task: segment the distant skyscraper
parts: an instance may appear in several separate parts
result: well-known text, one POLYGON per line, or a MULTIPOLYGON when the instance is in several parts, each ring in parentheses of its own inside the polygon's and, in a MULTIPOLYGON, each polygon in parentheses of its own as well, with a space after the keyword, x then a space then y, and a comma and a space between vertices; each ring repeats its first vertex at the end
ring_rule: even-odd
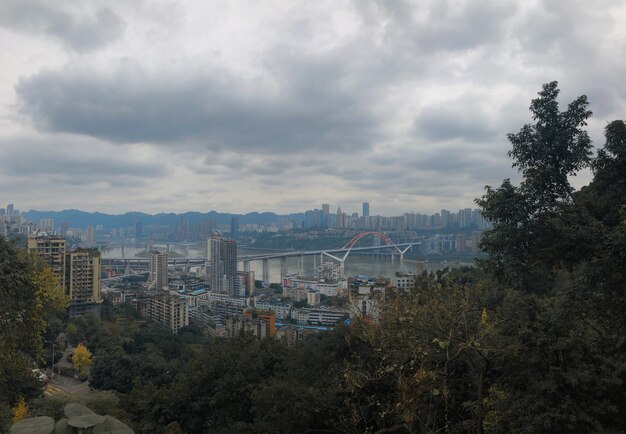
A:
POLYGON ((143 227, 141 222, 139 221, 138 220, 135 224, 135 238, 141 238, 143 235, 143 227))
POLYGON ((52 235, 54 230, 54 220, 50 218, 45 218, 47 219, 41 219, 40 222, 40 226, 41 230, 45 231, 48 235, 52 235))
POLYGON ((167 252, 155 251, 150 252, 149 273, 149 279, 148 281, 151 289, 162 290, 168 289, 168 256, 167 252))
POLYGON ((236 286, 237 274, 237 250, 235 241, 219 238, 209 238, 207 245, 207 262, 206 266, 207 278, 211 291, 218 292, 224 292, 233 295, 238 295, 236 286))
POLYGON ((87 228, 85 241, 88 243, 94 243, 96 242, 96 238, 94 229, 92 225, 88 225, 87 228))
POLYGON ((322 210, 320 218, 320 226, 323 227, 329 227, 329 219, 330 209, 329 204, 322 204, 322 210))
POLYGON ((362 205, 362 216, 365 217, 369 217, 370 213, 370 209, 369 204, 368 202, 364 202, 362 205))
POLYGON ((14 211, 14 205, 12 204, 8 204, 6 208, 6 214, 9 220, 10 220, 13 215, 14 211))
POLYGON ((345 226, 345 216, 341 209, 341 207, 338 207, 336 215, 337 216, 337 220, 336 227, 339 228, 344 228, 345 226))
POLYGON ((231 220, 231 227, 230 238, 234 240, 238 240, 239 225, 239 221, 238 217, 232 217, 231 220))
POLYGON ((67 238, 67 233, 69 229, 69 223, 65 222, 61 222, 60 225, 60 235, 65 238, 66 236, 67 238))
POLYGON ((456 252, 461 253, 465 252, 466 244, 466 235, 461 233, 456 235, 456 252))
POLYGON ((451 223, 451 213, 449 210, 443 209, 441 211, 441 222, 442 226, 446 227, 450 225, 451 223))

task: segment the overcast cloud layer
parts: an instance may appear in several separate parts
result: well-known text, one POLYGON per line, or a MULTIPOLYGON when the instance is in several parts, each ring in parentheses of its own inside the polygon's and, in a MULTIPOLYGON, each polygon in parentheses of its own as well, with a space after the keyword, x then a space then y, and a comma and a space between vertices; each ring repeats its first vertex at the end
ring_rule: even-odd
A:
MULTIPOLYGON (((225 212, 271 211, 289 213, 330 204, 350 212, 359 211, 361 201, 370 201, 373 214, 393 215, 409 211, 426 212, 471 206, 486 184, 499 184, 504 177, 517 177, 508 159, 506 135, 530 121, 528 106, 544 82, 560 81, 562 107, 581 94, 588 94, 594 116, 588 128, 596 146, 602 146, 602 129, 610 120, 626 118, 626 4, 612 1, 389 1, 186 1, 114 0, 62 2, 41 0, 1 0, 0 13, 0 207, 11 201, 20 209, 81 209, 108 212, 214 210, 225 212)), ((576 182, 586 183, 589 174, 581 173, 576 182)))

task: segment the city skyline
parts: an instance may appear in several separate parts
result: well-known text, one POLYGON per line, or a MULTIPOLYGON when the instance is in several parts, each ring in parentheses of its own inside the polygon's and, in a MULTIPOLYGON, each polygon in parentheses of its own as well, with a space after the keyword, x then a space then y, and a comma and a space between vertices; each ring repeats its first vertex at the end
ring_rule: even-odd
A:
MULTIPOLYGON (((119 214, 111 213, 91 212, 79 209, 43 210, 32 210, 14 209, 15 203, 2 204, 0 201, 0 222, 10 219, 11 212, 14 216, 32 213, 44 214, 53 213, 74 212, 105 215, 111 217, 118 217, 135 214, 142 214, 148 217, 172 214, 178 216, 184 216, 188 214, 208 214, 215 213, 227 219, 232 230, 239 227, 239 217, 243 217, 256 214, 260 215, 273 214, 278 218, 297 216, 305 219, 308 212, 316 212, 327 215, 338 215, 330 210, 330 204, 326 203, 315 205, 311 204, 308 208, 299 210, 288 214, 283 214, 269 210, 263 211, 254 210, 248 213, 239 214, 226 211, 219 211, 215 210, 205 211, 193 210, 177 213, 158 212, 154 213, 144 213, 136 211, 127 211, 119 214)), ((407 210, 399 214, 387 213, 383 211, 370 213, 370 202, 361 202, 356 212, 351 209, 341 211, 342 204, 338 204, 337 211, 348 217, 393 217, 412 214, 434 216, 444 212, 451 213, 461 212, 465 210, 479 210, 476 204, 450 210, 443 208, 435 210, 427 210, 417 209, 407 210)), ((48 217, 43 217, 31 223, 39 223, 40 228, 55 228, 55 219, 48 217)), ((133 223, 135 232, 142 232, 143 222, 138 220, 133 223)), ((57 226, 62 223, 57 221, 57 226)))
MULTIPOLYGON (((602 146, 602 127, 626 111, 624 48, 626 7, 599 1, 581 3, 537 2, 361 2, 259 2, 99 1, 62 4, 37 0, 6 0, 0 3, 0 123, 0 197, 18 198, 24 209, 78 209, 116 213, 132 210, 151 213, 217 209, 236 213, 271 210, 283 214, 307 209, 309 203, 336 203, 356 213, 364 200, 394 215, 413 209, 428 211, 464 208, 483 193, 484 185, 498 185, 504 177, 518 178, 506 155, 510 147, 505 136, 531 121, 528 103, 546 82, 559 80, 563 107, 576 95, 587 94, 594 114, 588 129, 596 147, 602 146)), ((577 185, 590 181, 586 171, 574 180, 577 185)))

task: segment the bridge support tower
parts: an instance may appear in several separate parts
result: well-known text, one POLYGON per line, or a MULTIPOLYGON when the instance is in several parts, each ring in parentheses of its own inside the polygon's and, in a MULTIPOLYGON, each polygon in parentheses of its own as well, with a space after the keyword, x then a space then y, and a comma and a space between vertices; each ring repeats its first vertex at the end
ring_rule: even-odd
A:
POLYGON ((282 257, 280 258, 281 276, 281 284, 284 277, 287 273, 287 259, 286 257, 282 257))
POLYGON ((263 281, 267 283, 269 283, 269 259, 263 259, 262 262, 262 267, 263 281))

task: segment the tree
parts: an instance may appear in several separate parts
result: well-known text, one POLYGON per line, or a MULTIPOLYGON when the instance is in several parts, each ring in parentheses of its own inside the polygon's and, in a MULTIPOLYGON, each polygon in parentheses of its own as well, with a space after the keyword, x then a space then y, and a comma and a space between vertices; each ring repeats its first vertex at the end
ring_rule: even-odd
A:
POLYGON ((626 397, 626 348, 623 337, 626 332, 625 308, 626 254, 626 127, 622 121, 610 122, 605 129, 606 143, 594 160, 590 159, 590 140, 583 128, 590 114, 584 95, 573 101, 563 113, 559 111, 557 102, 558 88, 555 81, 546 85, 530 106, 535 124, 524 126, 519 133, 508 135, 513 147, 510 155, 524 178, 517 188, 507 179, 497 190, 486 186, 486 194, 477 202, 494 228, 486 232, 481 245, 490 256, 480 264, 498 280, 505 294, 497 310, 499 317, 508 319, 498 329, 499 339, 519 346, 513 357, 503 358, 491 375, 493 379, 485 404, 487 411, 485 426, 492 432, 609 432, 623 428, 626 397), (595 175, 590 185, 577 192, 571 186, 568 179, 579 170, 590 165, 595 175))
POLYGON ((28 415, 29 411, 27 404, 23 397, 20 397, 20 398, 17 404, 13 410, 13 414, 12 423, 16 423, 20 421, 26 417, 28 415))
POLYGON ((347 331, 346 340, 350 352, 343 376, 348 414, 342 426, 346 432, 453 432, 468 431, 481 433, 486 411, 484 403, 490 385, 488 375, 496 357, 512 349, 496 339, 498 326, 502 320, 487 313, 494 308, 497 294, 480 273, 475 270, 459 270, 438 276, 433 274, 421 276, 414 291, 387 298, 379 322, 358 321, 347 331))
POLYGON ((575 203, 573 190, 568 179, 590 164, 591 142, 584 128, 590 115, 586 96, 581 96, 570 103, 565 111, 561 112, 557 101, 559 92, 557 81, 543 85, 539 97, 533 100, 530 107, 534 123, 525 125, 518 133, 507 135, 513 149, 508 154, 514 160, 513 167, 517 167, 524 179, 517 188, 507 178, 497 190, 487 185, 485 195, 475 201, 482 208, 483 216, 493 224, 493 228, 484 233, 480 246, 490 257, 478 262, 502 283, 529 290, 545 290, 550 288, 549 271, 561 261, 569 246, 555 236, 555 231, 569 239, 566 232, 569 225, 553 218, 565 207, 575 203))
POLYGON ((79 370, 80 373, 84 373, 85 368, 91 366, 92 362, 92 355, 90 351, 84 346, 81 342, 76 348, 74 355, 72 359, 74 367, 79 370))
POLYGON ((46 326, 45 319, 46 309, 58 308, 63 304, 59 291, 58 281, 37 257, 29 255, 25 250, 18 248, 11 242, 0 236, 0 325, 0 391, 0 402, 11 407, 16 405, 20 397, 30 398, 40 394, 40 386, 31 373, 33 362, 37 362, 42 353, 43 335, 46 326))

